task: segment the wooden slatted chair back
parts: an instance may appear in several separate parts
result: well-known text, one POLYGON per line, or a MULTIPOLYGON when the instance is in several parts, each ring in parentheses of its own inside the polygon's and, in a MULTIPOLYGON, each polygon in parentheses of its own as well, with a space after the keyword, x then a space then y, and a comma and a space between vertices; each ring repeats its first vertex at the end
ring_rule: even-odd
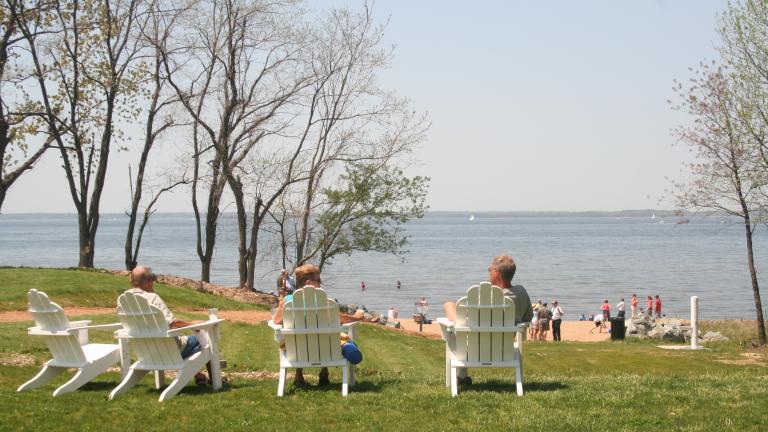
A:
POLYGON ((291 361, 306 362, 319 365, 323 362, 339 360, 342 358, 339 334, 341 330, 339 306, 334 300, 328 298, 324 289, 306 286, 294 292, 292 300, 285 304, 283 319, 283 329, 307 330, 306 334, 285 334, 286 357, 291 361), (337 332, 312 333, 312 330, 328 330, 336 328, 337 332))
POLYGON ((69 363, 86 363, 86 357, 81 346, 88 343, 87 336, 78 340, 77 334, 70 334, 66 332, 70 325, 69 321, 61 307, 50 300, 46 293, 32 288, 28 293, 28 309, 39 329, 59 333, 44 336, 47 345, 56 362, 69 363))
POLYGON ((458 360, 490 363, 513 361, 515 354, 515 333, 509 332, 496 332, 492 329, 501 329, 515 326, 515 304, 514 300, 504 295, 502 289, 485 282, 468 289, 467 297, 462 297, 457 303, 457 327, 468 327, 468 332, 457 332, 456 347, 456 354, 458 360))
POLYGON ((130 338, 130 346, 132 351, 136 356, 143 367, 153 367, 169 369, 179 368, 183 361, 174 336, 168 336, 169 327, 161 310, 148 303, 146 298, 137 293, 127 292, 118 297, 118 314, 126 333, 130 338))

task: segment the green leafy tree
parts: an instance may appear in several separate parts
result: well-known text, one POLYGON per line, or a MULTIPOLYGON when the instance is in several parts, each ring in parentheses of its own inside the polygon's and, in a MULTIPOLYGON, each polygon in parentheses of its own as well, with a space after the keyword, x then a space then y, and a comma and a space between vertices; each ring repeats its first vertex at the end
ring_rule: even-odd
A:
POLYGON ((305 256, 308 260, 316 258, 321 268, 339 254, 349 255, 356 251, 373 251, 400 255, 406 253, 407 235, 401 225, 411 219, 423 217, 427 209, 426 200, 429 178, 420 176, 408 178, 401 169, 378 164, 348 164, 344 173, 339 179, 339 187, 323 189, 323 194, 326 202, 322 211, 317 216, 317 226, 311 247, 305 256))

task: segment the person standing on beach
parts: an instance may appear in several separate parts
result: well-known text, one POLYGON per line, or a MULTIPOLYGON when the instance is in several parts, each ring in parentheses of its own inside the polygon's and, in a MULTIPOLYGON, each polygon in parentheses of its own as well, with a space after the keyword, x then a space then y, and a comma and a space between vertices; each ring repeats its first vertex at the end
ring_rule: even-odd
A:
POLYGON ((646 313, 649 319, 653 317, 653 298, 649 295, 650 296, 647 296, 646 304, 647 302, 646 309, 646 313))
POLYGON ((655 295, 655 305, 654 310, 656 318, 661 318, 661 308, 662 304, 659 295, 655 295))
POLYGON ((364 282, 365 281, 361 281, 361 291, 365 292, 364 291, 366 290, 366 286, 364 282))
POLYGON ((529 340, 537 340, 538 336, 538 310, 540 306, 537 302, 537 304, 532 305, 533 315, 532 319, 530 323, 529 332, 529 340))
POLYGON ((610 321, 610 305, 608 299, 605 299, 603 304, 602 304, 600 309, 601 309, 603 317, 603 321, 606 322, 610 321))
POLYGON ((397 280, 396 286, 398 291, 399 290, 401 289, 401 284, 400 280, 397 280))
POLYGON ((639 302, 636 294, 634 292, 631 299, 631 308, 632 316, 633 320, 636 317, 637 313, 637 307, 639 302))
POLYGON ((545 341, 549 330, 550 324, 549 325, 552 315, 551 311, 547 308, 547 303, 544 303, 540 309, 539 307, 538 316, 539 340, 545 341))
POLYGON ((553 300, 552 315, 552 333, 554 341, 561 341, 561 329, 562 317, 564 313, 557 300, 553 300))
POLYGON ((625 298, 621 298, 619 303, 617 305, 617 317, 623 319, 625 318, 625 313, 626 305, 624 299, 625 298))

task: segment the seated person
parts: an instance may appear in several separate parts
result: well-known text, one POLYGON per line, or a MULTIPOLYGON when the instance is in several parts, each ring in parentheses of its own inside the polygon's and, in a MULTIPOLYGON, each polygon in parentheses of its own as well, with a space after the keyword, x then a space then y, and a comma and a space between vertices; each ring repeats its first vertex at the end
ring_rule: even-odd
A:
MULTIPOLYGON (((502 288, 503 292, 505 296, 515 298, 516 311, 515 312, 515 319, 516 323, 530 323, 534 315, 530 298, 524 287, 520 285, 512 286, 511 282, 516 270, 516 265, 512 257, 505 255, 500 255, 493 259, 488 269, 489 273, 489 280, 492 285, 502 288)), ((444 305, 444 311, 448 319, 455 323, 456 321, 457 306, 456 302, 446 302, 444 305)), ((471 377, 460 375, 466 375, 466 368, 461 368, 460 373, 459 384, 471 384, 471 377)))
MULTIPOLYGON (((529 295, 523 286, 519 285, 510 285, 516 271, 516 265, 512 257, 505 255, 500 255, 493 259, 488 269, 489 275, 489 280, 492 285, 502 288, 504 295, 508 297, 514 297, 516 308, 515 318, 516 323, 530 323, 533 317, 533 310, 529 295)), ((448 319, 455 323, 456 321, 456 302, 446 302, 444 305, 444 311, 448 319)))
MULTIPOLYGON (((154 306, 161 311, 170 329, 185 327, 201 321, 189 322, 183 320, 177 319, 169 309, 164 302, 154 290, 154 282, 157 278, 150 267, 136 266, 130 274, 131 289, 124 291, 140 295, 145 298, 149 304, 154 306)), ((194 335, 188 336, 179 336, 177 340, 182 358, 185 359, 202 350, 202 346, 194 335)), ((207 381, 205 375, 199 372, 195 376, 195 382, 199 385, 205 385, 207 381)), ((207 369, 211 377, 210 363, 207 363, 207 369)))
MULTIPOLYGON (((305 286, 311 286, 317 288, 321 287, 320 269, 316 266, 311 264, 305 264, 295 269, 296 286, 302 288, 305 286)), ((285 306, 287 302, 292 300, 293 295, 290 294, 281 299, 273 318, 273 323, 282 325, 285 306)), ((340 313, 341 324, 362 320, 365 313, 361 310, 357 310, 354 314, 340 313)), ((305 386, 306 382, 303 376, 303 370, 297 367, 294 382, 294 386, 305 386)), ((319 385, 324 385, 329 384, 328 369, 325 367, 321 369, 319 377, 319 385)))

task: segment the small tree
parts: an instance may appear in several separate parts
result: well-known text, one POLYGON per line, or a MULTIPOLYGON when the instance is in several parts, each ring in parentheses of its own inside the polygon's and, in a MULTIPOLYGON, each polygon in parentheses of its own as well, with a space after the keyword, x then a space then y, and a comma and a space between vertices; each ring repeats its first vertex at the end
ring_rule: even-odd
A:
POLYGON ((740 128, 739 119, 749 115, 744 112, 746 106, 740 105, 732 78, 722 67, 713 62, 712 65, 702 64, 686 88, 678 82, 675 89, 681 101, 672 108, 690 114, 694 119, 693 123, 676 129, 676 134, 682 142, 692 147, 696 153, 696 161, 689 166, 693 177, 689 183, 677 185, 679 203, 684 207, 719 210, 740 218, 744 223, 748 264, 756 310, 759 341, 761 345, 766 345, 766 334, 753 249, 753 236, 757 217, 763 208, 761 201, 766 183, 762 168, 759 164, 759 149, 748 132, 740 128))

